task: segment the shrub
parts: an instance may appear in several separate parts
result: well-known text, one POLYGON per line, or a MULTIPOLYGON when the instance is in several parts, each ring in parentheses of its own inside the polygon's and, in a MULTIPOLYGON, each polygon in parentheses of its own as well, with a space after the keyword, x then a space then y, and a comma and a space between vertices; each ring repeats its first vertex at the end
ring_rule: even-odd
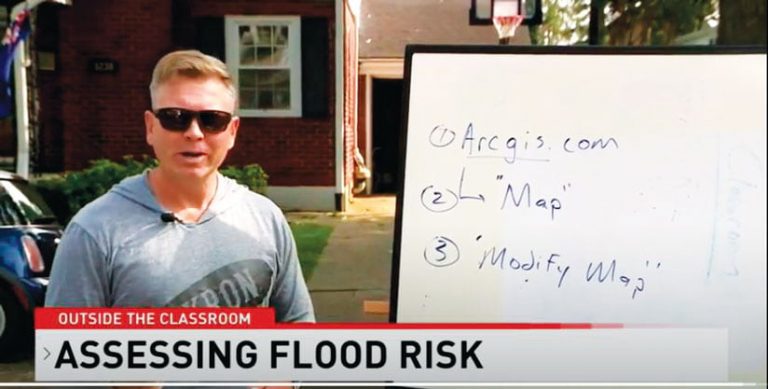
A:
POLYGON ((121 163, 116 162, 105 159, 101 159, 89 162, 91 166, 81 171, 68 172, 62 175, 47 176, 33 181, 35 185, 50 204, 52 209, 62 223, 67 223, 72 216, 82 207, 105 193, 114 185, 129 176, 142 173, 146 169, 156 166, 156 161, 152 158, 145 156, 139 161, 130 156, 125 156, 121 163))
POLYGON ((250 164, 242 167, 228 166, 219 170, 225 176, 233 179, 239 183, 248 187, 250 190, 263 195, 266 195, 268 176, 261 166, 257 164, 250 164))
MULTIPOLYGON (((104 159, 95 160, 91 162, 89 167, 83 170, 47 176, 33 180, 33 183, 45 198, 62 224, 66 225, 74 214, 87 204, 108 191, 111 187, 127 177, 140 174, 147 169, 157 166, 157 160, 144 156, 138 160, 131 156, 125 156, 120 163, 104 159)), ((268 176, 258 164, 252 164, 241 168, 232 166, 221 169, 221 173, 226 176, 232 178, 256 192, 265 194, 268 176)))

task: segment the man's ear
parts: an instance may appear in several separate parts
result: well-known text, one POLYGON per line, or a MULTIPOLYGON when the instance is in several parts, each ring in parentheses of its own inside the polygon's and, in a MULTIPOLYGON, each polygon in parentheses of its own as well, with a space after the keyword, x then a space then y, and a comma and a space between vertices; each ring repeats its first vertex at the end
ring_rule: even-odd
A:
POLYGON ((234 116, 230 124, 230 128, 231 134, 230 133, 231 139, 230 144, 228 149, 232 149, 235 143, 236 138, 239 128, 240 122, 240 117, 236 116, 234 116))
POLYGON ((151 146, 153 143, 152 138, 154 133, 155 127, 154 129, 155 123, 155 116, 151 111, 147 110, 144 113, 145 135, 147 144, 151 146))

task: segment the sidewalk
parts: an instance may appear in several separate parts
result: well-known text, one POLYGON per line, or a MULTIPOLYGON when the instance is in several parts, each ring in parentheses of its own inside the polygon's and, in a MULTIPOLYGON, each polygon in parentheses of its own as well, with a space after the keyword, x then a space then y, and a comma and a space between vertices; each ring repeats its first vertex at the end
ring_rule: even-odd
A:
POLYGON ((310 219, 314 222, 335 225, 333 231, 308 284, 312 298, 318 322, 388 322, 387 312, 377 313, 364 311, 364 301, 388 303, 389 297, 392 249, 394 228, 395 196, 372 196, 356 198, 347 213, 337 215, 310 213, 288 213, 288 218, 294 220, 303 220, 310 219))

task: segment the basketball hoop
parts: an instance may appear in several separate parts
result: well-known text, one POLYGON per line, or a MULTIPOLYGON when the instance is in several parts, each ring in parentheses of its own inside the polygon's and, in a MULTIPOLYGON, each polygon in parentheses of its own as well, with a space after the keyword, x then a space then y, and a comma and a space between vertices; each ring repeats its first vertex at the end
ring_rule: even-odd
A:
POLYGON ((494 27, 495 27, 499 37, 500 41, 507 41, 514 36, 517 27, 522 23, 524 19, 524 15, 509 15, 507 16, 495 16, 492 18, 494 27))

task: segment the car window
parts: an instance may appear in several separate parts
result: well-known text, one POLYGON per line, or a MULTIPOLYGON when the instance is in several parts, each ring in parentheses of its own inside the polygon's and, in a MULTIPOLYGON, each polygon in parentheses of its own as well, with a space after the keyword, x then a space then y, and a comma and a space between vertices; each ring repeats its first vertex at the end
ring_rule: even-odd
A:
POLYGON ((48 224, 56 221, 55 216, 38 192, 26 182, 0 180, 0 225, 39 224, 48 224))

